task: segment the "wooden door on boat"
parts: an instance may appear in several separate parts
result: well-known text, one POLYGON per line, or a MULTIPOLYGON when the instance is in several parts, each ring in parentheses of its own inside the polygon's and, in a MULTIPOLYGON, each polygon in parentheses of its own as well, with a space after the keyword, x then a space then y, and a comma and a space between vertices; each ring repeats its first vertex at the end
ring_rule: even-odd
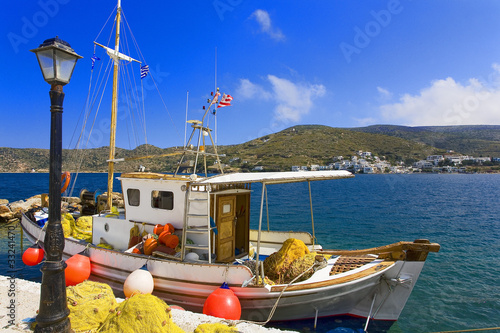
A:
POLYGON ((229 195, 227 196, 219 196, 217 202, 217 218, 216 220, 218 232, 216 240, 216 260, 220 262, 227 262, 235 259, 235 240, 236 200, 236 195, 229 195))

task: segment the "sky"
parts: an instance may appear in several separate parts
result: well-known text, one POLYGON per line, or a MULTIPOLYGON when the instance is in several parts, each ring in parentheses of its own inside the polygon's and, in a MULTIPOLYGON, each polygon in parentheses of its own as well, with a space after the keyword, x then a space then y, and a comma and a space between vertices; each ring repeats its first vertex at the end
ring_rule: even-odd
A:
MULTIPOLYGON (((186 101, 189 119, 201 119, 204 105, 217 84, 221 92, 233 96, 232 106, 217 109, 217 143, 221 145, 241 143, 297 125, 316 124, 345 128, 384 124, 418 126, 500 124, 500 2, 493 0, 363 0, 253 1, 245 0, 141 1, 121 0, 126 23, 139 47, 142 61, 149 65, 151 72, 143 81, 145 116, 145 128, 141 117, 123 113, 119 116, 117 146, 129 149, 146 142, 162 148, 184 145, 185 139, 186 101)), ((108 45, 112 20, 105 24, 116 6, 116 0, 22 0, 4 2, 0 22, 2 75, 0 94, 1 98, 0 147, 27 148, 49 148, 50 116, 49 85, 44 81, 35 55, 30 51, 47 39, 57 36, 66 41, 84 58, 78 61, 70 83, 64 87, 63 148, 74 148, 79 134, 91 79, 91 58, 94 52, 94 41, 108 45)), ((93 131, 86 141, 89 147, 108 146, 110 110, 109 101, 104 97, 93 131)), ((97 69, 108 64, 107 55, 97 48, 96 55, 102 59, 96 63, 92 78, 97 77, 97 69)))

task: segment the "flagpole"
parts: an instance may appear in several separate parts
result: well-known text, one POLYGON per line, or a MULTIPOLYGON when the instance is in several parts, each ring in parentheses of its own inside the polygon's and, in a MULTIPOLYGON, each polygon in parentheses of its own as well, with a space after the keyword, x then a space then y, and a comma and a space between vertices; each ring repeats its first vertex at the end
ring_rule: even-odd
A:
POLYGON ((187 91, 186 104, 186 108, 185 123, 185 127, 184 144, 184 150, 186 147, 186 143, 187 129, 188 113, 188 103, 189 91, 187 91))
MULTIPOLYGON (((214 119, 215 143, 216 147, 217 145, 217 136, 218 138, 217 131, 217 122, 216 107, 214 107, 214 119)), ((217 47, 215 47, 215 85, 214 89, 217 90, 217 47)))

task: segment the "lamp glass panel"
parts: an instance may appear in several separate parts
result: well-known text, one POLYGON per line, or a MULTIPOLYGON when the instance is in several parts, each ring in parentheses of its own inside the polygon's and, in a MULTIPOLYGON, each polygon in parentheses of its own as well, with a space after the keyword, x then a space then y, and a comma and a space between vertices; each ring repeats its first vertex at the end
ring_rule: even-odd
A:
POLYGON ((57 80, 65 83, 69 83, 77 59, 75 56, 59 50, 56 50, 56 66, 57 80))
POLYGON ((47 50, 42 50, 37 52, 36 54, 45 80, 49 80, 54 79, 55 75, 54 74, 53 53, 53 49, 49 49, 47 50))

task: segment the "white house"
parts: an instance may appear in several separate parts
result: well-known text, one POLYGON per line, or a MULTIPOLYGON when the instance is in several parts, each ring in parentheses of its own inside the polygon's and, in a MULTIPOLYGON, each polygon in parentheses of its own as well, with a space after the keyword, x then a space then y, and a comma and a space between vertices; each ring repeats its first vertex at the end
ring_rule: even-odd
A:
POLYGON ((444 161, 444 157, 441 155, 429 155, 431 156, 427 156, 426 160, 433 163, 436 167, 437 166, 439 162, 444 161))
POLYGON ((426 160, 421 160, 419 161, 414 163, 413 165, 415 168, 422 169, 433 169, 431 168, 435 165, 433 163, 426 160))

